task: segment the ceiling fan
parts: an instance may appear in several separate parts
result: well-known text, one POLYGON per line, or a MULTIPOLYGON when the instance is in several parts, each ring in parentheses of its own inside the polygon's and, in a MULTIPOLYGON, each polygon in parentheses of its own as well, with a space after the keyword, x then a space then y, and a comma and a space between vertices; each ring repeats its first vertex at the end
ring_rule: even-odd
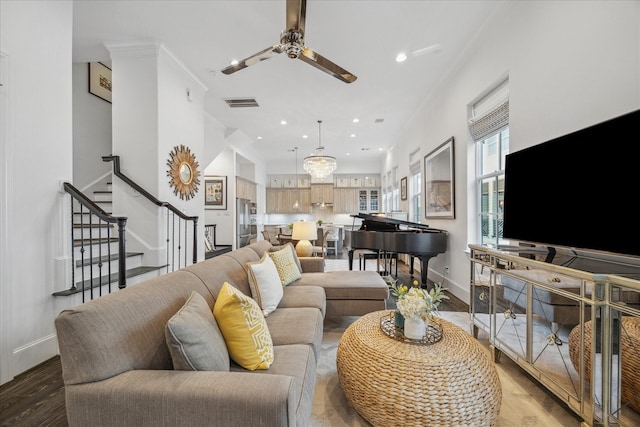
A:
POLYGON ((287 0, 286 5, 286 30, 281 34, 280 43, 272 46, 223 69, 222 72, 228 75, 270 58, 285 51, 290 59, 299 59, 329 74, 346 83, 351 83, 355 81, 357 77, 319 54, 305 45, 304 40, 306 13, 306 0, 287 0))

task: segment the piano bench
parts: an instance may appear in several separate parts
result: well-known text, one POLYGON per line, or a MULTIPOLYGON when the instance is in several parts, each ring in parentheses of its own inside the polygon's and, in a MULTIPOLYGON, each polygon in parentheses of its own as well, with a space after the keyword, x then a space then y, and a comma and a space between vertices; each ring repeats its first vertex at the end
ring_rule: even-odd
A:
MULTIPOLYGON (((359 252, 359 269, 363 271, 363 262, 364 264, 364 269, 366 272, 366 261, 372 259, 376 261, 379 257, 378 253, 374 251, 368 251, 364 252, 359 252)), ((398 254, 389 252, 380 256, 382 260, 386 257, 389 262, 389 274, 391 274, 391 270, 395 259, 395 274, 397 277, 398 264, 398 254)))

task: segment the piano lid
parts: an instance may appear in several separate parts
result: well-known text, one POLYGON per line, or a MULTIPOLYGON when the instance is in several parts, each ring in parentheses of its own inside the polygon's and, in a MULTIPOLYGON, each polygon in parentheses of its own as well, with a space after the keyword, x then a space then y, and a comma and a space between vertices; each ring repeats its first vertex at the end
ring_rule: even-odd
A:
POLYGON ((425 224, 417 223, 391 218, 385 216, 362 213, 349 215, 353 218, 360 218, 363 220, 360 230, 367 231, 401 231, 400 225, 404 225, 410 228, 418 229, 424 232, 441 233, 447 233, 446 230, 442 230, 430 227, 425 224))

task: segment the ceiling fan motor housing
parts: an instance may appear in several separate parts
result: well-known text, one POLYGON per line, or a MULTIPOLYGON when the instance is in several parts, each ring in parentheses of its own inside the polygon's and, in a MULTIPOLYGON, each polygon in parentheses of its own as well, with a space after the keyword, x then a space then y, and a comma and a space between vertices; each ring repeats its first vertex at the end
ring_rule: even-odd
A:
POLYGON ((302 32, 298 30, 289 30, 282 33, 280 40, 281 45, 283 46, 283 50, 287 53, 288 57, 292 59, 297 59, 301 53, 304 48, 304 37, 302 32))

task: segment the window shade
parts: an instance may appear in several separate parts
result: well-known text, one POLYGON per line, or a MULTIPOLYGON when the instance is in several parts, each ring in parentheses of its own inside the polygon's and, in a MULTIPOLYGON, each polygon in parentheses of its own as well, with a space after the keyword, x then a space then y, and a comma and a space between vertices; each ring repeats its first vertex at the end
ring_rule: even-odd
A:
POLYGON ((475 142, 481 140, 509 124, 509 82, 506 80, 474 104, 471 112, 472 116, 469 120, 469 130, 475 142))

